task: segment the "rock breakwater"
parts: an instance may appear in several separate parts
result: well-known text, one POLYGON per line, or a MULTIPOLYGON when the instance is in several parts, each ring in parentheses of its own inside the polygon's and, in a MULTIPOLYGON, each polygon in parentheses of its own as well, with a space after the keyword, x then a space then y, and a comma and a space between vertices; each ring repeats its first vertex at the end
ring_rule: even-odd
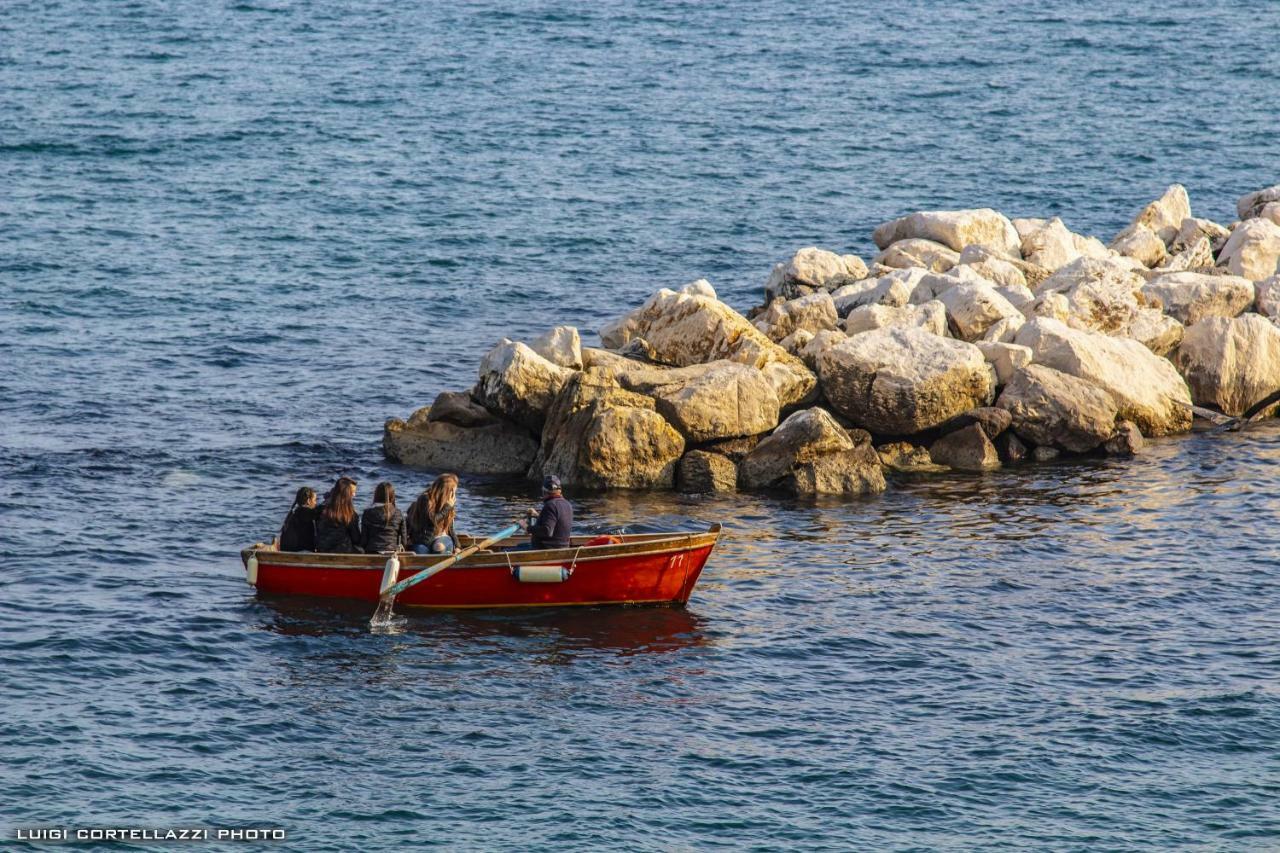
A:
POLYGON ((874 259, 807 246, 775 266, 764 281, 764 303, 742 314, 723 302, 705 279, 663 290, 598 331, 602 347, 583 346, 578 330, 562 325, 527 343, 503 340, 482 357, 476 385, 467 392, 442 392, 431 406, 385 424, 383 447, 390 460, 426 468, 538 478, 555 471, 571 486, 587 488, 782 489, 797 494, 866 494, 885 489, 884 470, 923 472, 982 471, 1070 454, 1133 455, 1145 438, 1188 431, 1197 405, 1237 416, 1280 385, 1280 185, 1249 193, 1238 202, 1238 220, 1226 225, 1193 216, 1186 189, 1176 184, 1143 208, 1110 243, 1070 231, 1061 219, 1011 219, 992 209, 914 212, 876 227, 874 259))

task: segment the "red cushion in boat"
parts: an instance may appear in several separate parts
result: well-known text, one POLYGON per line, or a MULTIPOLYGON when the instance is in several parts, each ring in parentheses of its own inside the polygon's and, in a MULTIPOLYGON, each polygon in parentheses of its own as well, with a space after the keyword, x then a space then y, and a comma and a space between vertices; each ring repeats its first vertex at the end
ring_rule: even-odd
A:
POLYGON ((619 537, 611 535, 602 535, 593 538, 584 543, 584 547, 592 547, 616 544, 620 544, 622 541, 619 537))

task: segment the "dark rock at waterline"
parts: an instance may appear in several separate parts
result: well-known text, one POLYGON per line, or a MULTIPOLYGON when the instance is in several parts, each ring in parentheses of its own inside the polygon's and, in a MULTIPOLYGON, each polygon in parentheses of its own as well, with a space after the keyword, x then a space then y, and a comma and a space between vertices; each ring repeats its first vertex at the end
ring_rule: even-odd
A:
MULTIPOLYGON (((498 423, 499 419, 473 399, 471 392, 456 392, 446 391, 439 394, 426 412, 425 419, 428 421, 450 423, 461 427, 481 427, 498 423)), ((416 414, 409 419, 410 425, 414 425, 416 414)))
POLYGON ((737 467, 727 456, 703 450, 693 450, 686 453, 678 463, 676 471, 676 486, 679 491, 690 494, 735 491, 737 483, 737 467))
POLYGON ((1001 461, 1004 465, 1016 465, 1026 461, 1030 452, 1027 447, 1011 429, 1001 434, 994 442, 1001 461))
POLYGON ((934 442, 930 449, 930 457, 935 464, 944 465, 957 470, 975 472, 992 470, 1001 467, 998 453, 981 424, 975 422, 962 429, 951 432, 934 442))
POLYGON ((1127 457, 1132 456, 1139 452, 1144 445, 1144 439, 1137 425, 1130 421, 1122 420, 1117 423, 1115 434, 1103 443, 1103 448, 1108 455, 1112 456, 1127 457))
POLYGON ((939 434, 944 435, 957 431, 974 424, 978 424, 989 439, 994 440, 1009 428, 1012 422, 1012 415, 1005 409, 994 407, 978 407, 965 412, 950 419, 937 428, 939 434))

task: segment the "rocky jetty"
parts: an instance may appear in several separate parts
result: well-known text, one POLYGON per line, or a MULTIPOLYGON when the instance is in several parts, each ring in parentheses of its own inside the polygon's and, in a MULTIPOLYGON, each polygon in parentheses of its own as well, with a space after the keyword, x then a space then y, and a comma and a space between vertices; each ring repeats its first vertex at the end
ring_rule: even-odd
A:
POLYGON ((1109 243, 1070 231, 1061 219, 1009 218, 994 210, 918 211, 882 224, 872 234, 878 251, 869 264, 856 255, 807 246, 774 267, 764 282, 764 303, 742 314, 723 302, 705 279, 659 292, 598 331, 602 347, 583 346, 578 330, 562 325, 527 343, 504 339, 483 356, 473 389, 440 394, 431 406, 385 424, 384 451, 390 460, 423 468, 538 478, 551 471, 580 488, 677 488, 688 493, 773 488, 801 495, 875 493, 886 489, 885 472, 983 471, 1071 454, 1134 455, 1149 437, 1189 431, 1195 405, 1237 416, 1280 385, 1280 184, 1241 197, 1237 221, 1225 225, 1194 217, 1186 190, 1177 184, 1141 209, 1109 243))

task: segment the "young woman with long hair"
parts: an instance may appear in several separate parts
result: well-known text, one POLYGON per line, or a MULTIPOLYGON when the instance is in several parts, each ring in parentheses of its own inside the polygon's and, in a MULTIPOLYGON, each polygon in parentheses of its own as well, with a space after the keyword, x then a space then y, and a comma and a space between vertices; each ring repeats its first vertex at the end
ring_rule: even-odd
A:
POLYGON ((396 506, 396 494, 393 484, 383 481, 376 486, 373 497, 373 504, 365 510, 362 516, 362 547, 365 553, 377 553, 402 550, 406 545, 405 516, 396 506))
POLYGON ((456 518, 456 497, 458 478, 456 474, 446 473, 441 475, 414 501, 409 510, 406 527, 410 546, 418 554, 446 554, 458 549, 454 525, 456 518))
POLYGON ((349 477, 340 477, 329 492, 316 520, 316 550, 325 553, 362 553, 362 545, 359 518, 356 512, 354 502, 357 491, 357 483, 349 477))
POLYGON ((293 503, 282 526, 279 537, 279 550, 290 552, 310 552, 316 550, 316 535, 315 526, 318 513, 316 493, 314 489, 305 486, 298 489, 293 503))

